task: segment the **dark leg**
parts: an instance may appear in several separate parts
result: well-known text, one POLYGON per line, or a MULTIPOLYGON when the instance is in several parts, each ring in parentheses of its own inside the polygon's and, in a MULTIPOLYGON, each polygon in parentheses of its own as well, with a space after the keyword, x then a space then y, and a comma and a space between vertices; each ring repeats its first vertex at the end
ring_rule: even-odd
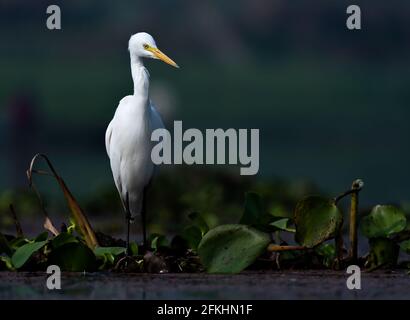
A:
POLYGON ((146 250, 147 248, 147 244, 146 225, 146 203, 147 191, 147 187, 145 187, 143 193, 142 207, 141 216, 142 224, 143 242, 143 246, 146 250))
POLYGON ((128 191, 126 194, 125 208, 126 210, 126 223, 127 227, 126 242, 126 256, 130 255, 129 254, 130 233, 130 226, 132 219, 131 213, 129 208, 129 204, 128 191))

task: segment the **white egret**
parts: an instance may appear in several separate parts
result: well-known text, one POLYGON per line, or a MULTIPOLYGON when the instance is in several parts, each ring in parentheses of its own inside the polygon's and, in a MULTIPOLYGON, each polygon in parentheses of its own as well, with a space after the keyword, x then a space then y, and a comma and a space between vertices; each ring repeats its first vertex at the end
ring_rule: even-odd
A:
POLYGON ((126 213, 127 235, 126 249, 128 253, 130 232, 130 222, 136 216, 141 216, 143 237, 143 243, 146 247, 146 191, 151 181, 154 170, 154 165, 151 159, 151 151, 152 147, 151 136, 152 131, 158 128, 163 128, 162 119, 149 98, 149 73, 142 63, 142 58, 160 59, 167 64, 179 68, 175 62, 158 49, 152 36, 144 32, 140 32, 131 36, 129 43, 129 48, 134 91, 133 95, 126 96, 120 101, 113 118, 107 129, 105 139, 107 153, 109 157, 113 177, 126 213))

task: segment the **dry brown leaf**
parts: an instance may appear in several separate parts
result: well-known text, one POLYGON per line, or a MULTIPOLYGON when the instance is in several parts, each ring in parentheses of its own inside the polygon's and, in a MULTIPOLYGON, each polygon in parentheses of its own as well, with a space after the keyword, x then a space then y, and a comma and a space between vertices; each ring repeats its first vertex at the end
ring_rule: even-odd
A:
POLYGON ((44 205, 42 199, 33 182, 33 172, 42 175, 50 175, 54 177, 57 181, 59 185, 63 192, 65 198, 70 209, 72 215, 88 247, 92 249, 99 245, 94 231, 91 226, 86 216, 76 200, 66 185, 63 179, 58 175, 50 161, 46 155, 42 154, 38 154, 33 157, 31 162, 29 170, 27 171, 27 175, 29 182, 30 187, 34 190, 38 198, 43 211, 46 217, 46 223, 48 218, 52 226, 52 224, 44 205), (36 161, 39 157, 43 158, 46 162, 52 173, 45 171, 37 171, 33 169, 36 161))
POLYGON ((49 217, 47 217, 46 216, 45 221, 43 225, 45 229, 49 231, 55 236, 59 235, 59 231, 55 228, 49 217))

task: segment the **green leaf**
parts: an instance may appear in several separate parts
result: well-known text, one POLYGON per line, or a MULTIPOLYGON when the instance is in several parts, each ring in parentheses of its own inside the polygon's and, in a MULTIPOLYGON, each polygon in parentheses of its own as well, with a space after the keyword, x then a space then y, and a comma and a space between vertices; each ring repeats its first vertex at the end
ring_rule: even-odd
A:
POLYGON ((269 210, 269 214, 277 218, 293 218, 293 214, 292 212, 288 212, 285 207, 279 204, 274 204, 276 205, 272 205, 269 210))
POLYGON ((46 231, 44 232, 43 232, 37 236, 34 240, 34 242, 38 242, 47 240, 48 238, 48 232, 46 231))
POLYGON ((107 262, 108 260, 110 264, 114 264, 115 258, 116 257, 112 254, 107 254, 105 255, 107 258, 107 262))
POLYGON ((400 248, 405 252, 408 254, 410 254, 410 240, 407 240, 400 243, 400 248))
POLYGON ((93 252, 89 247, 85 245, 80 242, 76 243, 67 243, 59 247, 51 252, 49 256, 49 264, 57 265, 64 271, 78 272, 87 271, 91 271, 95 269, 96 265, 96 258, 93 252))
POLYGON ((130 250, 130 251, 131 256, 137 256, 139 252, 139 250, 138 246, 135 242, 131 242, 129 246, 130 250))
POLYGON ((27 240, 29 239, 18 237, 9 242, 10 247, 14 250, 16 250, 20 247, 30 242, 27 240))
POLYGON ((296 230, 292 228, 289 228, 288 226, 290 219, 288 218, 281 218, 283 219, 279 219, 269 224, 272 226, 280 230, 286 231, 289 232, 296 232, 296 230))
MULTIPOLYGON (((115 257, 124 253, 125 253, 126 249, 127 248, 121 247, 98 247, 94 249, 94 253, 99 260, 102 260, 102 263, 99 268, 100 270, 106 269, 113 265, 115 261, 115 257)), ((136 245, 135 243, 132 244, 136 245)))
POLYGON ((295 219, 296 231, 295 238, 298 243, 309 248, 314 247, 323 242, 334 237, 342 225, 343 221, 343 216, 333 201, 328 199, 317 196, 311 196, 300 201, 297 205, 295 211, 295 219))
POLYGON ((149 240, 151 244, 151 248, 155 250, 156 250, 160 247, 165 247, 169 246, 169 244, 167 238, 163 235, 155 233, 154 233, 150 235, 149 240))
POLYGON ((54 238, 53 239, 51 242, 52 247, 55 249, 59 247, 68 243, 77 243, 78 241, 78 239, 71 234, 67 232, 62 232, 54 238))
POLYGON ((67 233, 72 234, 78 229, 74 218, 72 217, 70 217, 69 222, 70 220, 70 224, 67 229, 67 233))
POLYGON ((269 235, 265 233, 245 225, 232 224, 230 225, 222 225, 210 230, 202 239, 198 247, 198 253, 202 263, 209 273, 238 273, 253 263, 265 250, 270 241, 269 235))
POLYGON ((166 237, 161 235, 162 236, 155 237, 152 242, 152 248, 156 250, 161 247, 165 247, 169 246, 169 245, 168 241, 166 237))
POLYGON ((386 237, 398 232, 402 231, 406 226, 406 218, 405 213, 396 207, 389 205, 377 205, 372 209, 371 213, 363 218, 361 222, 361 230, 364 235, 369 238, 386 237))
POLYGON ((200 242, 201 242, 202 238, 202 233, 200 229, 196 226, 190 226, 184 229, 182 237, 187 241, 189 247, 194 250, 196 251, 200 242))
MULTIPOLYGON (((11 271, 14 271, 15 269, 11 261, 11 258, 7 256, 0 256, 0 262, 2 262, 6 268, 7 269, 11 271)), ((0 269, 1 270, 2 270, 1 266, 0 269)))
POLYGON ((107 254, 109 255, 116 256, 126 252, 124 247, 97 247, 94 249, 94 253, 97 257, 102 256, 107 254))
POLYGON ((43 240, 45 241, 27 243, 20 247, 16 250, 12 257, 12 262, 15 268, 21 268, 29 259, 32 255, 34 253, 42 248, 48 241, 49 240, 43 240))
POLYGON ((245 200, 244 211, 242 216, 240 220, 240 224, 252 226, 256 228, 260 229, 264 231, 269 231, 269 225, 275 218, 266 211, 263 205, 262 199, 261 199, 260 195, 254 192, 247 192, 245 195, 245 200))
POLYGON ((389 239, 385 238, 370 238, 369 241, 370 250, 366 264, 366 268, 373 269, 384 266, 393 266, 397 264, 398 257, 399 251, 399 246, 393 241, 389 239))
POLYGON ((197 212, 193 212, 189 214, 188 217, 193 223, 196 226, 200 229, 201 233, 201 237, 205 235, 209 230, 209 226, 208 225, 202 216, 197 212))
POLYGON ((323 265, 324 265, 329 268, 332 267, 334 261, 336 257, 336 249, 334 244, 324 243, 321 244, 315 248, 315 252, 322 257, 323 257, 323 265))

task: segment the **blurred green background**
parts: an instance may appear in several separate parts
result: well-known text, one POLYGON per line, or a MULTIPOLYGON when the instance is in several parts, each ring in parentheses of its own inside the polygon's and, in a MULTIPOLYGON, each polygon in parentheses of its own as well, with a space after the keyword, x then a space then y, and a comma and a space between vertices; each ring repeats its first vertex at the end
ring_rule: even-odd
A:
MULTIPOLYGON (((145 61, 151 75, 151 95, 168 125, 174 120, 183 120, 184 128, 259 128, 261 137, 260 170, 258 176, 251 178, 240 177, 236 168, 164 168, 154 189, 152 204, 165 221, 176 222, 173 216, 189 210, 218 211, 220 219, 240 210, 244 191, 255 188, 268 195, 271 207, 276 202, 291 208, 296 198, 318 189, 332 196, 349 187, 353 179, 362 178, 366 185, 362 198, 364 205, 390 202, 403 203, 410 199, 409 181, 410 95, 408 80, 410 76, 410 4, 403 0, 379 1, 354 1, 362 7, 362 31, 348 31, 345 25, 348 1, 302 0, 170 1, 43 1, 1 0, 0 5, 0 137, 0 183, 2 211, 15 189, 27 186, 25 172, 33 155, 41 151, 48 155, 75 195, 94 214, 120 210, 104 146, 104 133, 120 99, 132 92, 127 42, 131 34, 144 30, 153 35, 159 47, 182 67, 178 71, 157 61, 145 61), (59 4, 62 11, 62 30, 51 31, 46 28, 46 9, 49 4, 59 4)), ((44 192, 53 194, 54 187, 43 185, 44 192)))

